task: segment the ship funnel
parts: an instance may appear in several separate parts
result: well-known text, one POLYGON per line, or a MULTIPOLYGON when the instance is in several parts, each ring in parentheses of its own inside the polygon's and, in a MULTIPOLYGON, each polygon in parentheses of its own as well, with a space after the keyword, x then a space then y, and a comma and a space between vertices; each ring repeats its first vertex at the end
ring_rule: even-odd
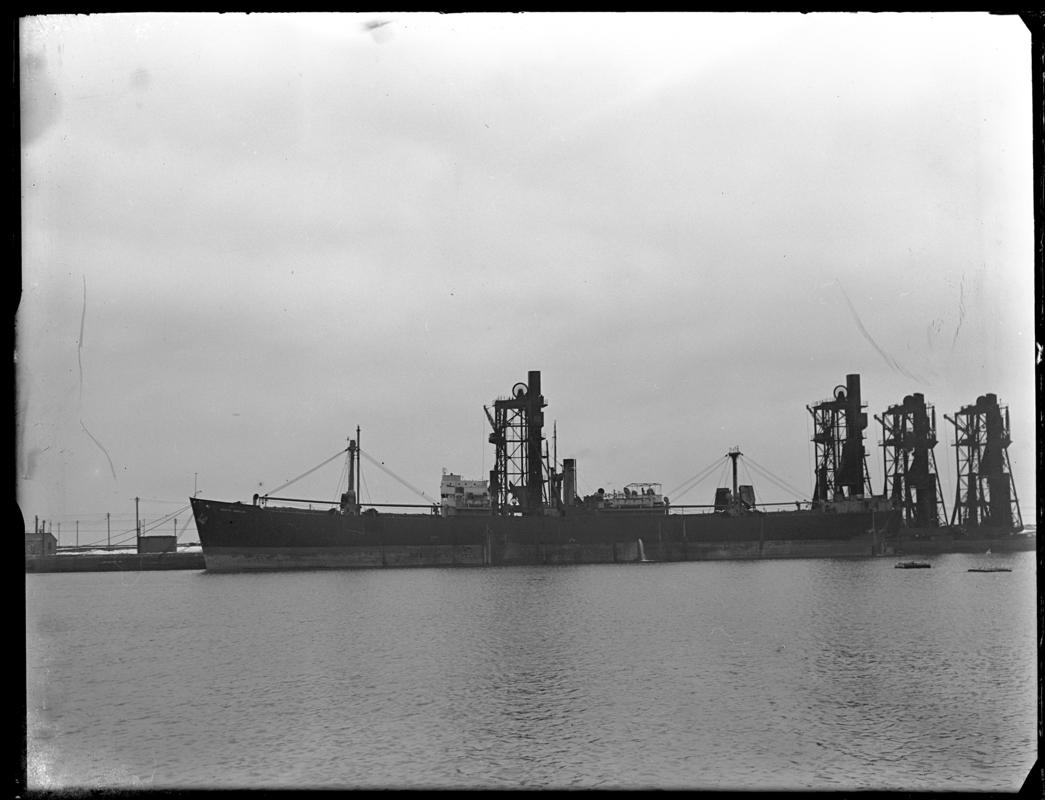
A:
POLYGON ((528 372, 528 394, 535 397, 540 395, 541 391, 541 372, 538 370, 532 370, 528 372))
POLYGON ((850 374, 845 377, 847 382, 848 416, 847 425, 849 439, 863 439, 863 431, 867 425, 867 415, 861 411, 862 404, 860 378, 860 374, 850 374))
POLYGON ((566 506, 574 505, 576 498, 576 463, 575 459, 570 458, 563 460, 563 504, 566 506))

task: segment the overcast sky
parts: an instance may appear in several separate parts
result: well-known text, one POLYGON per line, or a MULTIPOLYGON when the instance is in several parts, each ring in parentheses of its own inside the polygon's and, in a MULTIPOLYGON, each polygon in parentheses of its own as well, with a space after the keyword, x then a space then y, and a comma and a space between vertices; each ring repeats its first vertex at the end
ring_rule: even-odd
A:
MULTIPOLYGON (((872 416, 917 391, 936 407, 939 439, 936 456, 950 513, 955 488, 953 431, 942 417, 992 391, 1010 408, 1013 442, 1009 452, 1025 521, 1034 521, 1033 250, 1030 34, 1018 18, 974 14, 411 14, 379 15, 151 14, 31 17, 21 22, 23 290, 16 326, 19 503, 30 529, 35 515, 61 524, 62 543, 104 540, 106 511, 116 533, 133 528, 135 496, 147 521, 180 510, 191 494, 248 502, 339 452, 359 424, 363 449, 412 486, 436 498, 442 469, 482 478, 494 463, 483 407, 540 369, 559 458, 576 457, 581 492, 652 480, 670 492, 737 445, 756 463, 810 496, 813 485, 810 405, 857 372, 872 416)), ((425 502, 364 459, 365 501, 425 502)), ((338 459, 282 494, 335 499, 343 460, 338 459)), ((874 490, 882 491, 881 430, 873 418, 866 442, 874 490)), ((789 500, 794 496, 743 470, 762 501, 789 500)), ((717 474, 674 502, 711 503, 717 474)))

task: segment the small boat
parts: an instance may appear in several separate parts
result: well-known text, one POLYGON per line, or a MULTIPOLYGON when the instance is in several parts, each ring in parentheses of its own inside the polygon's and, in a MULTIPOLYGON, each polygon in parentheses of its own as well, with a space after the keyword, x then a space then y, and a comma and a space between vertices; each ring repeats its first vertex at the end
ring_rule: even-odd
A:
POLYGON ((915 561, 908 561, 906 562, 898 562, 894 567, 898 569, 920 569, 931 568, 931 564, 927 562, 915 561))
MULTIPOLYGON (((1013 570, 1007 567, 991 566, 986 567, 969 568, 967 572, 1010 572, 1013 570)), ((991 560, 992 553, 989 547, 986 552, 986 556, 991 560)))

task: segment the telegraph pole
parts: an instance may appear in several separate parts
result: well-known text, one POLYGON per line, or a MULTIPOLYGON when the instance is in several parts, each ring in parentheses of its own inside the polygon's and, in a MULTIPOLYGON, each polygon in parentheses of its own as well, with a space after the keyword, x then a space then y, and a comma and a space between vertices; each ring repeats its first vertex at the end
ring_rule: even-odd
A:
POLYGON ((78 539, 78 519, 75 523, 76 527, 75 542, 78 549, 79 544, 78 539))
POLYGON ((139 516, 139 503, 140 497, 135 497, 136 513, 136 551, 140 553, 140 548, 141 528, 139 516))
POLYGON ((106 513, 107 521, 107 548, 111 549, 111 534, 110 517, 110 513, 108 512, 106 513))

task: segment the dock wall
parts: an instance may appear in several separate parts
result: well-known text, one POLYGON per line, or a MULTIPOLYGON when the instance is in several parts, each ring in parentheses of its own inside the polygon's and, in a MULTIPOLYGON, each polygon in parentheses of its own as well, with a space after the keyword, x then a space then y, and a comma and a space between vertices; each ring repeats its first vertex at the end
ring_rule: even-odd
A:
POLYGON ((173 570, 203 570, 205 566, 203 554, 199 552, 180 553, 174 552, 140 554, 130 553, 53 555, 49 556, 29 556, 25 558, 25 572, 30 573, 128 571, 173 570))

